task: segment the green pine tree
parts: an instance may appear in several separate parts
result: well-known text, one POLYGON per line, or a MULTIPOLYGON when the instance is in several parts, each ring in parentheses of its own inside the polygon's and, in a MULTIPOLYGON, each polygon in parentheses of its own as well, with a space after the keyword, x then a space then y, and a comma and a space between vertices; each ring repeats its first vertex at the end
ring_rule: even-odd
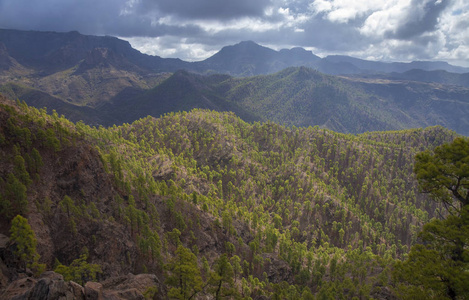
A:
POLYGON ((37 252, 36 248, 37 242, 34 232, 28 222, 28 220, 20 215, 17 215, 12 221, 10 231, 10 239, 15 243, 16 247, 14 253, 19 259, 25 270, 27 267, 31 268, 38 274, 42 273, 45 269, 45 265, 38 263, 40 256, 37 252))
POLYGON ((456 139, 451 143, 434 148, 434 154, 428 151, 422 152, 416 155, 416 161, 414 170, 421 189, 424 193, 428 193, 435 201, 442 202, 446 205, 458 209, 459 207, 469 205, 469 139, 460 137, 456 139))
POLYGON ((419 235, 422 240, 423 244, 418 244, 412 247, 408 259, 403 262, 398 262, 395 268, 394 276, 397 283, 397 291, 401 298, 406 299, 469 299, 469 255, 469 209, 463 209, 460 216, 450 216, 445 220, 435 220, 425 225, 423 230, 419 235))
POLYGON ((99 273, 102 273, 101 267, 97 264, 91 264, 87 262, 88 256, 85 252, 79 258, 74 260, 68 267, 60 263, 55 267, 54 271, 58 273, 63 275, 65 280, 70 281, 74 281, 82 285, 89 281, 95 281, 99 273))
POLYGON ((210 282, 212 286, 212 290, 215 296, 215 299, 219 299, 235 295, 236 291, 233 286, 234 284, 233 280, 234 276, 234 271, 232 266, 230 263, 226 254, 224 254, 216 260, 214 267, 214 271, 211 275, 210 282))
POLYGON ((5 214, 5 216, 10 218, 16 214, 23 214, 27 213, 28 200, 26 192, 27 190, 26 186, 12 173, 9 173, 7 179, 4 196, 4 202, 9 202, 8 205, 5 205, 3 213, 5 214))
POLYGON ((394 274, 397 285, 397 291, 402 298, 415 299, 469 299, 469 272, 469 217, 469 140, 465 138, 457 138, 451 143, 436 147, 433 153, 426 151, 417 155, 414 171, 422 191, 429 194, 436 201, 444 203, 449 209, 450 215, 444 220, 434 220, 424 226, 423 230, 419 235, 422 243, 413 246, 406 261, 396 263, 394 274))
POLYGON ((170 272, 166 279, 166 283, 172 288, 168 291, 168 296, 173 299, 192 299, 197 293, 201 291, 203 282, 202 280, 200 271, 197 264, 197 258, 190 250, 180 245, 179 245, 176 251, 176 255, 166 266, 169 272, 170 272))

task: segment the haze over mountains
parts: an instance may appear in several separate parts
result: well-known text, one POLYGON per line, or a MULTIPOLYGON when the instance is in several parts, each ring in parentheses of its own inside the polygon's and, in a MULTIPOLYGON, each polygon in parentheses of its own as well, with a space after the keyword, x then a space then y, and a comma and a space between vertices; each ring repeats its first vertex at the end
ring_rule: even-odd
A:
POLYGON ((133 121, 149 114, 156 117, 168 112, 201 108, 232 111, 247 121, 270 120, 288 125, 303 126, 317 125, 345 133, 357 133, 376 130, 390 130, 441 125, 469 136, 469 73, 469 69, 438 62, 390 63, 367 61, 345 56, 329 56, 321 58, 301 48, 276 51, 249 41, 225 47, 208 59, 198 62, 187 62, 177 59, 166 59, 140 53, 127 42, 114 37, 85 36, 75 32, 64 33, 8 30, 0 30, 0 91, 10 98, 23 100, 33 106, 53 109, 73 120, 95 125, 110 125, 133 121))

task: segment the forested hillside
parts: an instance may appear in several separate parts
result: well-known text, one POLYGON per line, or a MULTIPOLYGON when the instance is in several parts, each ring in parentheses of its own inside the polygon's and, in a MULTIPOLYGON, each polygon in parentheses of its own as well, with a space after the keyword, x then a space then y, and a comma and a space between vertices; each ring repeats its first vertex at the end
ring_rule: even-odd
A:
MULTIPOLYGON (((0 111, 0 183, 1 233, 11 238, 10 242, 0 245, 0 296, 7 298, 20 295, 27 298, 39 291, 44 281, 32 278, 45 270, 52 270, 86 287, 74 289, 76 295, 84 295, 97 285, 87 281, 98 280, 103 295, 125 298, 129 294, 183 299, 209 297, 298 299, 351 298, 394 298, 396 285, 391 275, 395 262, 406 257, 424 223, 447 214, 442 204, 438 204, 419 192, 413 170, 415 154, 453 140, 456 134, 441 127, 389 132, 374 132, 358 135, 342 134, 317 127, 286 127, 272 122, 248 124, 233 114, 202 110, 169 114, 157 119, 149 117, 121 126, 93 128, 81 122, 74 124, 54 112, 50 114, 21 103, 17 107, 3 99, 0 111), (18 246, 34 239, 32 234, 17 235, 19 225, 29 224, 34 234, 38 244, 22 252, 18 246), (136 286, 129 272, 146 276, 143 284, 136 286)), ((46 272, 49 282, 60 280, 46 272)))
POLYGON ((469 89, 463 87, 445 86, 437 84, 329 76, 305 67, 286 69, 275 74, 241 78, 237 78, 221 75, 204 76, 182 71, 178 71, 157 86, 134 97, 122 98, 98 109, 122 121, 130 123, 139 118, 143 118, 148 115, 157 116, 170 112, 200 108, 222 111, 233 111, 245 121, 271 121, 281 124, 305 127, 317 125, 321 127, 344 133, 362 133, 367 131, 388 130, 396 130, 441 125, 454 130, 460 134, 469 135, 469 121, 467 117, 469 110, 469 89))

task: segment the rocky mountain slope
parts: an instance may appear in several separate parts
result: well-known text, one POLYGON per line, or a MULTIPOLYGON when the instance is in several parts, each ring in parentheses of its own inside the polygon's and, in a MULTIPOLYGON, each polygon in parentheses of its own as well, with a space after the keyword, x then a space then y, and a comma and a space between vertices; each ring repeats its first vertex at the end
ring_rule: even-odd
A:
POLYGON ((0 148, 1 234, 10 238, 11 220, 18 214, 26 217, 37 240, 37 252, 47 272, 35 279, 42 268, 17 256, 20 239, 0 243, 0 296, 5 299, 19 296, 25 299, 42 291, 79 295, 101 295, 120 298, 162 297, 189 292, 197 298, 212 298, 218 295, 258 298, 316 297, 372 297, 381 299, 393 297, 393 284, 390 273, 395 260, 405 257, 423 223, 443 212, 442 208, 419 192, 412 171, 414 154, 452 140, 456 134, 441 127, 413 130, 346 135, 319 128, 289 128, 273 123, 246 123, 233 114, 202 110, 169 114, 157 119, 150 117, 112 128, 93 128, 80 123, 74 124, 55 113, 51 115, 19 102, 16 106, 3 99, 0 111, 0 148), (186 284, 173 280, 182 266, 192 270, 181 278, 186 284), (87 270, 97 270, 94 283, 87 270), (78 273, 66 273, 79 263, 78 273))

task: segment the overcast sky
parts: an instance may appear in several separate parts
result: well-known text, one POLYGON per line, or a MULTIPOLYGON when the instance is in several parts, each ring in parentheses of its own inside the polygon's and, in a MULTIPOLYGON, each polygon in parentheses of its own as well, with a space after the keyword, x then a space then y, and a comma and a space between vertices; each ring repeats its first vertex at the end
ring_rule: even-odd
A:
POLYGON ((32 30, 68 31, 76 30, 84 34, 116 36, 130 41, 133 46, 142 52, 163 57, 175 57, 191 61, 202 60, 220 50, 223 46, 235 44, 241 41, 250 40, 277 50, 299 46, 312 51, 321 57, 330 54, 344 54, 367 59, 393 61, 432 60, 442 60, 469 67, 469 0, 463 0, 253 0, 36 0, 0 0, 0 28, 32 30))

